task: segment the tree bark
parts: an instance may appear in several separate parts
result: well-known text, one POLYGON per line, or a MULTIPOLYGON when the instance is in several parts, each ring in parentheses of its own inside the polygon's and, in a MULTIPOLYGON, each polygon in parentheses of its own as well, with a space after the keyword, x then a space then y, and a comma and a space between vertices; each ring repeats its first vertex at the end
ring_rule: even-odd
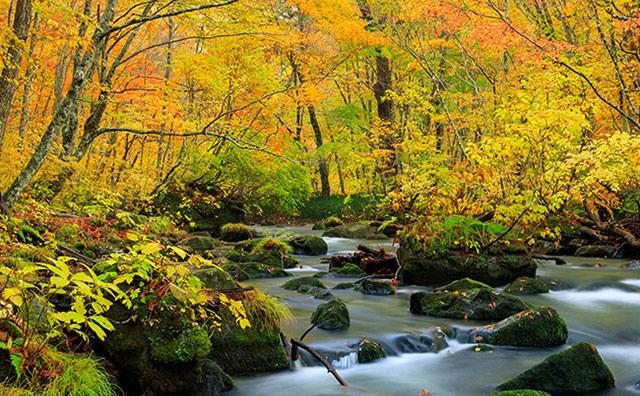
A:
MULTIPOLYGON (((321 185, 321 198, 330 198, 329 170, 328 165, 325 159, 319 156, 319 170, 321 185)), ((316 142, 316 146, 319 151, 323 144, 322 133, 318 122, 314 106, 311 105, 307 107, 310 119, 310 120, 315 136, 316 142)))
POLYGON ((16 80, 18 76, 22 59, 22 53, 28 36, 32 18, 32 0, 17 0, 15 8, 13 24, 13 31, 15 38, 10 41, 6 57, 5 66, 0 77, 0 156, 2 148, 9 118, 11 106, 17 84, 16 80))

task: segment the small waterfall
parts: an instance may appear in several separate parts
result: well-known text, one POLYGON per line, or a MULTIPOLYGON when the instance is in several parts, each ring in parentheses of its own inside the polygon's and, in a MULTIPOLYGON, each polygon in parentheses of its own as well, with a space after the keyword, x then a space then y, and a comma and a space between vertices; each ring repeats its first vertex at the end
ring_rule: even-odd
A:
POLYGON ((352 367, 356 365, 357 363, 357 352, 352 352, 347 355, 341 357, 337 360, 333 360, 331 363, 332 367, 333 366, 337 369, 344 369, 352 367))

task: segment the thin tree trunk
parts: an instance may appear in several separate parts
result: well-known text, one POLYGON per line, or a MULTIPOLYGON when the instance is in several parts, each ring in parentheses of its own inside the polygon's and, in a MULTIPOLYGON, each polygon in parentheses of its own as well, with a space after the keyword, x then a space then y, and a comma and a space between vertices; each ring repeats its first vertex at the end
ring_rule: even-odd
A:
MULTIPOLYGON (((328 165, 325 159, 319 156, 319 170, 321 186, 321 198, 330 198, 329 170, 328 165)), ((307 107, 310 119, 310 120, 315 136, 317 149, 319 150, 323 144, 322 134, 317 118, 314 106, 311 105, 307 107)))
MULTIPOLYGON (((31 91, 34 71, 33 67, 29 65, 26 72, 24 93, 22 99, 21 113, 18 131, 19 130, 20 144, 17 151, 21 152, 24 150, 26 131, 28 127, 30 119, 30 113, 32 102, 32 93, 31 91)), ((29 47, 27 58, 31 58, 35 49, 35 45, 36 41, 35 37, 32 37, 29 47)), ((38 27, 39 21, 38 14, 35 14, 32 31, 36 31, 38 27)))
MULTIPOLYGON (((172 43, 174 35, 174 29, 173 18, 168 18, 168 36, 167 53, 164 73, 165 85, 165 91, 163 95, 166 102, 168 86, 168 82, 171 76, 172 68, 172 58, 173 52, 172 43)), ((163 158, 164 144, 164 133, 161 133, 159 139, 157 156, 156 167, 158 171, 158 180, 162 179, 163 158)), ((166 128, 167 109, 165 104, 163 111, 163 121, 161 127, 161 132, 165 132, 166 128)))
POLYGON ((16 80, 19 74, 20 66, 22 59, 22 54, 28 36, 32 18, 32 0, 17 0, 15 7, 13 26, 13 31, 15 38, 10 41, 9 46, 5 60, 5 65, 0 76, 0 157, 6 131, 13 98, 17 84, 16 80))

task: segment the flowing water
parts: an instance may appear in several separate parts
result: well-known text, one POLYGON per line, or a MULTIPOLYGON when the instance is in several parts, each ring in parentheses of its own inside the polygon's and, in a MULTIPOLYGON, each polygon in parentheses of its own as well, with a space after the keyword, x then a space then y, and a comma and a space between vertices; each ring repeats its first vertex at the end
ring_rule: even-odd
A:
MULTIPOLYGON (((342 377, 354 388, 343 389, 327 371, 309 358, 305 359, 310 366, 272 374, 235 378, 236 388, 226 395, 324 396, 343 395, 363 396, 370 395, 418 396, 423 390, 442 396, 482 396, 496 391, 495 386, 529 368, 553 353, 566 348, 579 341, 594 343, 616 377, 616 389, 591 394, 601 396, 640 395, 640 340, 640 269, 621 268, 627 261, 566 257, 569 264, 560 266, 548 261, 539 261, 538 274, 542 279, 555 282, 556 291, 534 296, 522 296, 531 304, 552 306, 562 315, 569 329, 569 337, 565 346, 554 348, 525 348, 497 347, 491 352, 474 352, 471 344, 462 343, 455 339, 455 334, 486 323, 414 315, 409 312, 410 292, 430 289, 417 286, 400 286, 394 296, 368 296, 352 290, 332 290, 333 294, 347 304, 351 317, 351 327, 342 331, 327 331, 315 328, 304 340, 330 359, 342 377), (384 345, 389 357, 367 364, 357 364, 353 344, 365 336, 384 345), (423 341, 428 340, 437 327, 452 335, 447 338, 448 346, 438 351, 425 352, 423 341)), ((273 295, 282 297, 295 315, 295 321, 284 326, 282 331, 289 337, 299 337, 309 326, 309 319, 316 306, 326 301, 280 288, 286 278, 251 281, 254 285, 273 295)), ((328 256, 353 252, 360 243, 395 251, 392 241, 368 241, 338 238, 325 238, 329 248, 328 256)), ((328 271, 328 264, 321 262, 322 257, 299 256, 302 269, 295 269, 296 275, 308 275, 318 271, 328 271)), ((322 234, 307 227, 260 229, 269 234, 287 233, 297 235, 322 234)), ((338 278, 323 279, 328 288, 347 280, 338 278)))

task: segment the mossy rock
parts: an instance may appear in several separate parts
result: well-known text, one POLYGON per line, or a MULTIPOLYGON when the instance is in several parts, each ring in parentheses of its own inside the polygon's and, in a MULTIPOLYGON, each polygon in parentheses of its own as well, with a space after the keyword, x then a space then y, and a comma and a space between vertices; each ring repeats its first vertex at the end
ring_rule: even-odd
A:
POLYGON ((410 300, 410 312, 417 314, 463 319, 486 320, 500 320, 522 311, 531 308, 528 304, 517 297, 506 293, 501 293, 487 289, 472 289, 465 291, 448 291, 420 292, 412 294, 410 300))
POLYGON ((21 243, 24 243, 37 246, 40 246, 44 244, 44 238, 40 234, 40 233, 31 227, 27 226, 21 226, 16 233, 17 240, 21 243))
POLYGON ((493 290, 493 288, 485 283, 473 280, 469 278, 464 278, 452 282, 444 286, 435 289, 435 291, 451 291, 449 292, 458 291, 466 291, 472 289, 484 289, 493 290))
POLYGON ((324 222, 325 221, 321 221, 316 223, 312 226, 312 230, 324 230, 327 228, 324 222))
POLYGON ((427 334, 407 334, 396 338, 395 343, 398 350, 403 353, 436 353, 449 347, 447 340, 448 337, 452 335, 451 332, 438 327, 429 331, 427 334))
POLYGON ((365 223, 348 223, 350 224, 345 224, 324 230, 323 236, 328 237, 334 237, 356 239, 360 239, 377 240, 388 239, 388 236, 381 232, 375 227, 365 223))
POLYGON ((493 351, 495 348, 485 344, 477 344, 473 346, 468 350, 475 352, 486 352, 493 351))
POLYGON ((193 271, 193 275, 197 277, 203 282, 203 286, 210 289, 224 289, 237 287, 237 284, 230 274, 220 267, 215 265, 210 266, 193 271))
POLYGON ((300 236, 287 240, 287 242, 293 249, 294 254, 315 256, 318 255, 325 255, 328 250, 328 246, 326 242, 321 237, 314 235, 307 236, 300 236))
POLYGON ((252 279, 270 278, 287 277, 292 275, 279 267, 270 266, 265 264, 254 262, 247 262, 239 263, 229 262, 231 263, 226 263, 221 266, 232 278, 238 281, 244 281, 252 279))
POLYGON ((364 294, 373 295, 391 295, 395 294, 395 289, 391 283, 387 281, 377 281, 369 279, 365 279, 365 280, 355 286, 354 290, 360 292, 364 294))
POLYGON ((326 288, 326 286, 318 279, 314 277, 310 276, 306 276, 302 277, 297 277, 286 282, 281 286, 288 290, 298 290, 301 286, 305 285, 317 287, 322 288, 326 288))
POLYGON ((239 223, 229 223, 222 226, 220 233, 220 239, 226 242, 237 242, 246 240, 251 239, 252 235, 251 229, 247 226, 243 224, 239 223))
POLYGON ((327 330, 345 329, 349 327, 350 323, 350 317, 349 312, 345 304, 341 300, 335 299, 326 303, 319 305, 313 313, 311 317, 311 324, 318 324, 319 328, 327 330))
POLYGON ((286 248, 277 245, 264 247, 265 243, 263 239, 256 244, 247 244, 240 248, 229 251, 225 254, 225 258, 230 261, 238 263, 257 262, 270 267, 279 268, 295 268, 299 262, 297 259, 289 254, 291 249, 288 245, 284 245, 286 248), (249 248, 252 250, 247 251, 249 248))
POLYGON ((553 309, 548 307, 539 307, 539 308, 523 311, 511 316, 496 324, 482 327, 477 329, 471 333, 470 339, 494 345, 514 346, 525 347, 549 347, 561 345, 565 343, 568 336, 567 326, 559 313, 553 309))
POLYGON ((343 290, 350 289, 354 288, 355 285, 353 283, 349 282, 343 282, 345 283, 340 283, 332 288, 335 290, 343 290))
POLYGON ((251 239, 239 242, 234 246, 234 250, 238 250, 246 252, 250 252, 260 243, 261 243, 262 239, 251 239))
POLYGON ((614 376, 600 356, 595 346, 585 342, 579 342, 568 349, 552 355, 516 377, 498 386, 500 390, 530 389, 544 391, 553 394, 580 394, 613 388, 615 384, 614 376))
POLYGON ((339 268, 331 268, 330 272, 341 275, 348 276, 357 277, 361 277, 366 276, 366 273, 357 265, 353 263, 349 263, 339 268))
POLYGON ((203 236, 191 236, 179 242, 178 245, 184 247, 188 247, 191 251, 199 253, 209 250, 213 249, 215 247, 221 245, 218 241, 211 237, 203 236))
POLYGON ((358 344, 357 353, 357 357, 358 363, 363 364, 375 361, 381 359, 386 358, 387 354, 383 347, 378 343, 372 340, 368 339, 364 339, 358 344))
POLYGON ((309 285, 301 285, 296 291, 299 293, 312 295, 314 298, 319 299, 326 300, 330 300, 335 298, 329 290, 324 287, 313 286, 309 285))
POLYGON ((619 249, 615 246, 601 245, 589 245, 585 246, 581 246, 575 251, 574 255, 580 257, 599 257, 612 258, 616 257, 616 253, 619 249))
POLYGON ((537 294, 544 293, 548 293, 549 289, 547 285, 541 280, 537 278, 520 277, 506 287, 504 291, 508 293, 519 295, 537 294))
POLYGON ((549 393, 545 392, 527 389, 525 390, 506 391, 496 392, 486 396, 551 396, 549 393))
POLYGON ((459 279, 468 278, 485 283, 491 286, 505 285, 522 276, 535 277, 537 265, 527 252, 516 253, 506 253, 496 248, 492 250, 492 254, 486 253, 477 254, 473 252, 467 252, 457 247, 445 253, 439 254, 427 254, 419 250, 412 249, 405 243, 398 248, 397 256, 402 268, 400 275, 403 283, 431 286, 441 286, 459 279))
POLYGON ((167 308, 162 309, 156 308, 152 314, 145 306, 135 310, 129 310, 119 303, 115 303, 106 314, 116 328, 97 347, 115 366, 121 382, 128 388, 138 391, 150 390, 158 394, 176 396, 184 394, 195 394, 205 392, 203 379, 202 360, 212 347, 205 330, 198 326, 194 326, 191 320, 185 320, 182 314, 167 308))
POLYGON ((231 377, 213 360, 207 359, 202 363, 202 370, 205 384, 204 388, 209 392, 205 394, 214 396, 219 395, 223 392, 228 391, 234 388, 234 383, 231 377))

